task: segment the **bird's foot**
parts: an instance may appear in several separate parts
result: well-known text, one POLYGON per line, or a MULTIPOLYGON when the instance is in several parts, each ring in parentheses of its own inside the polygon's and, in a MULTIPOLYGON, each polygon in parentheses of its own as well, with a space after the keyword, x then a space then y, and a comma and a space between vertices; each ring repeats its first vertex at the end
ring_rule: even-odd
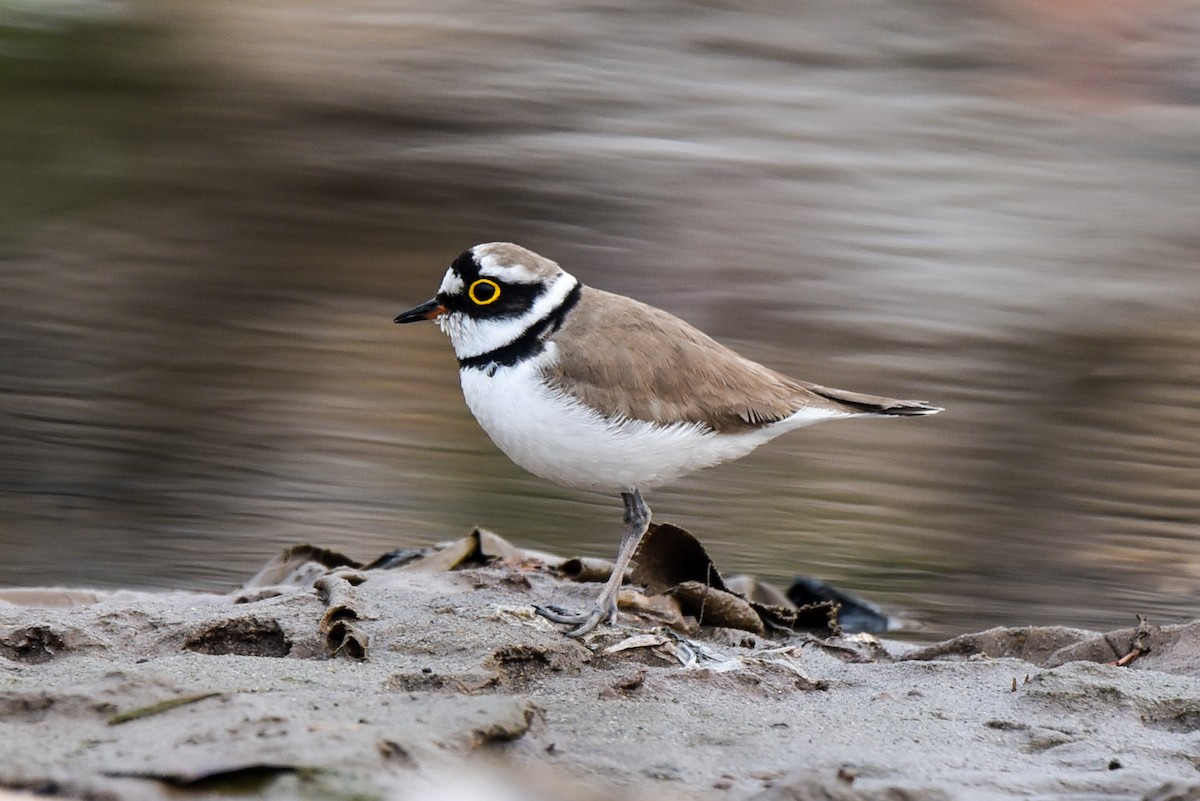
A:
POLYGON ((555 623, 569 625, 575 627, 564 632, 568 637, 579 638, 593 631, 604 619, 611 625, 615 623, 617 610, 615 603, 610 606, 599 604, 586 613, 570 613, 556 607, 550 607, 534 606, 537 614, 555 623))

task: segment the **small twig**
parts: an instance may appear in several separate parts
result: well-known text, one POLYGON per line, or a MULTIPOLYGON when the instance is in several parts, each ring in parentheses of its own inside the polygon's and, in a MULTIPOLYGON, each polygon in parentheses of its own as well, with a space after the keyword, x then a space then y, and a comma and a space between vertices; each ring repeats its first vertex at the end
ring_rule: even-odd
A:
POLYGON ((108 720, 108 725, 112 726, 121 724, 169 711, 179 707, 221 695, 221 692, 209 692, 200 694, 170 699, 115 715, 108 720))

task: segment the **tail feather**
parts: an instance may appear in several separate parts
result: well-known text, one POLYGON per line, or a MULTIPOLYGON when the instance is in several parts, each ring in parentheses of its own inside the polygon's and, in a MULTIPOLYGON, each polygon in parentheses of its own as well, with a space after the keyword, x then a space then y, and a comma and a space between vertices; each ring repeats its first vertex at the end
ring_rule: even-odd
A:
POLYGON ((852 392, 808 383, 805 388, 817 395, 856 413, 898 417, 931 415, 943 411, 941 407, 933 406, 924 401, 910 400, 901 400, 852 392))

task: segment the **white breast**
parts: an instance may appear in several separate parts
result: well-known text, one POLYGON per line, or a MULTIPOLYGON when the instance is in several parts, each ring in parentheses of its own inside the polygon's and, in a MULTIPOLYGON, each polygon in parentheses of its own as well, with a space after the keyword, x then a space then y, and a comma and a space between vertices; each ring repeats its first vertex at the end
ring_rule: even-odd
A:
POLYGON ((555 356, 553 344, 541 356, 494 370, 466 369, 459 371, 466 404, 493 441, 513 462, 532 473, 564 486, 610 493, 647 488, 670 481, 698 469, 740 457, 783 432, 820 419, 830 419, 827 411, 808 420, 801 416, 762 429, 738 434, 717 434, 700 424, 686 423, 663 426, 636 420, 608 420, 570 396, 547 387, 540 378, 541 365, 555 356))

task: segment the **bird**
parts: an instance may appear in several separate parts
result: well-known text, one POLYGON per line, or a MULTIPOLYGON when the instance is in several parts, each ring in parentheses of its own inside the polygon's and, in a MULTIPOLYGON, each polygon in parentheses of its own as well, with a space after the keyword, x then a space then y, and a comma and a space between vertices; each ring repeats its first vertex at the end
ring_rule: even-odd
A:
POLYGON ((395 324, 431 320, 448 336, 458 361, 460 382, 466 404, 488 436, 514 463, 531 473, 561 486, 622 496, 624 527, 614 568, 592 608, 576 614, 554 606, 537 606, 538 615, 567 628, 566 635, 578 638, 590 633, 602 622, 616 624, 618 589, 652 517, 641 493, 703 468, 742 457, 783 433, 818 422, 856 417, 905 417, 929 415, 943 410, 924 401, 902 400, 851 392, 796 380, 742 356, 672 314, 629 297, 585 285, 553 261, 511 242, 490 242, 467 249, 449 265, 435 297, 396 316, 395 324))

